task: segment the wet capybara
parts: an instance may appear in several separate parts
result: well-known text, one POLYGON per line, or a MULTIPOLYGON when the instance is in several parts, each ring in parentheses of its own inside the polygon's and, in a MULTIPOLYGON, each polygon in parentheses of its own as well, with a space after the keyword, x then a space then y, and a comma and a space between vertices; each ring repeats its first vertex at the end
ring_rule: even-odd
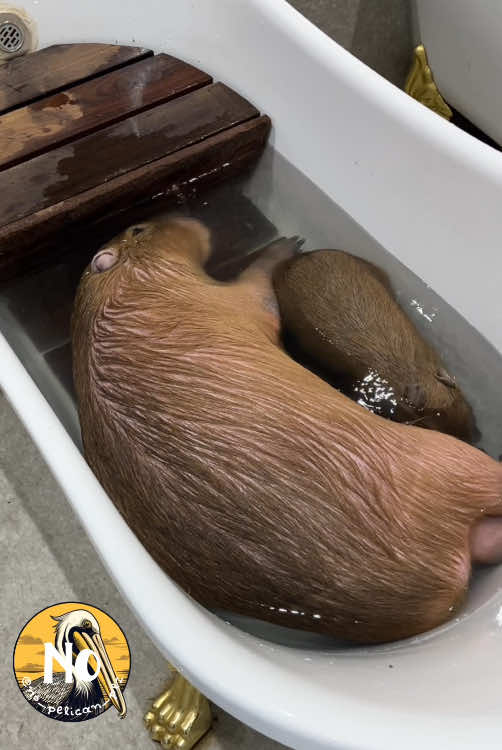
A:
POLYGON ((476 430, 472 411, 455 380, 447 371, 439 356, 423 338, 396 301, 389 281, 384 272, 366 261, 342 251, 332 250, 319 250, 298 255, 280 265, 274 275, 274 284, 284 328, 301 351, 335 377, 344 393, 381 416, 442 431, 469 442, 476 430))
POLYGON ((210 252, 210 235, 200 223, 190 219, 168 219, 131 228, 99 251, 79 282, 73 317, 74 373, 86 459, 136 535, 166 572, 204 606, 250 615, 281 624, 363 642, 384 642, 420 633, 447 620, 457 610, 468 585, 472 561, 491 562, 502 557, 502 466, 482 452, 448 435, 386 420, 361 407, 289 357, 280 345, 280 325, 271 279, 274 266, 292 253, 295 241, 278 240, 232 284, 211 280, 202 268, 210 252))

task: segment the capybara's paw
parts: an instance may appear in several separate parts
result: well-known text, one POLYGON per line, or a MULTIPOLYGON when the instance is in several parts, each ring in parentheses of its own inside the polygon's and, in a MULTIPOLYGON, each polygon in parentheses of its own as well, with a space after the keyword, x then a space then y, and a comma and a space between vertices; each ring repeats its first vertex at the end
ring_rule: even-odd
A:
POLYGON ((272 242, 261 252, 259 256, 238 278, 238 289, 247 289, 250 294, 250 298, 258 299, 261 310, 265 310, 268 314, 272 313, 273 319, 274 341, 279 329, 280 320, 276 297, 272 282, 275 271, 282 263, 289 260, 294 255, 299 252, 304 242, 301 238, 296 236, 288 238, 282 237, 272 242))
POLYGON ((244 272, 243 277, 248 276, 256 272, 260 272, 265 274, 271 276, 279 263, 289 259, 300 252, 304 243, 303 239, 297 236, 288 238, 282 237, 269 244, 260 254, 256 261, 244 272))
POLYGON ((288 238, 281 237, 273 242, 265 248, 263 255, 276 259, 278 261, 285 260, 301 252, 304 244, 305 240, 297 235, 288 238))

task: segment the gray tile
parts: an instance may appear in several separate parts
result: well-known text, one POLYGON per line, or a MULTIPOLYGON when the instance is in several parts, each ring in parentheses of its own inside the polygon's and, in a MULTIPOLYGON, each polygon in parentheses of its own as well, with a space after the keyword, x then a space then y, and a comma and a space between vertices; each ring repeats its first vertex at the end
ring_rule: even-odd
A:
POLYGON ((350 49, 354 32, 356 26, 360 0, 288 0, 292 5, 327 34, 344 47, 350 49))
POLYGON ((413 0, 290 0, 290 3, 335 40, 376 71, 398 86, 403 86, 411 61, 413 42, 411 9, 413 0))
POLYGON ((410 0, 360 0, 358 15, 351 46, 353 54, 390 81, 402 88, 404 84, 411 64, 413 44, 410 0))

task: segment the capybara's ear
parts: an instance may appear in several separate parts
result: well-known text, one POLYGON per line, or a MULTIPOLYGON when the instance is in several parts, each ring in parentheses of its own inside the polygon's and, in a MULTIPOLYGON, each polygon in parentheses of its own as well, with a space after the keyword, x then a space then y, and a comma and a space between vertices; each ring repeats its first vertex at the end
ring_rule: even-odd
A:
POLYGON ((438 381, 451 388, 456 388, 457 386, 454 378, 447 372, 445 368, 439 368, 436 372, 436 378, 438 381))
POLYGON ((154 229, 154 225, 149 223, 143 223, 139 224, 136 224, 128 228, 124 234, 124 238, 128 240, 145 236, 145 234, 151 234, 154 229))
POLYGON ((91 262, 91 271, 94 273, 101 273, 106 271, 113 267, 117 263, 119 256, 119 252, 117 248, 112 246, 113 247, 108 247, 101 250, 94 256, 91 262))

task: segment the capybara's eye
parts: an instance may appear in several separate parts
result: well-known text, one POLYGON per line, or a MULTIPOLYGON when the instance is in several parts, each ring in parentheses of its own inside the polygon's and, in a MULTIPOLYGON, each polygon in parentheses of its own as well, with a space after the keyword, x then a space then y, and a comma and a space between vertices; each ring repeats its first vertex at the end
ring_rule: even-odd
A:
POLYGON ((453 377, 449 375, 449 374, 444 368, 440 368, 436 373, 436 378, 442 383, 447 386, 451 388, 456 388, 456 383, 453 377))
POLYGON ((91 262, 91 271, 97 273, 101 273, 106 271, 113 267, 118 262, 118 253, 117 249, 112 247, 113 248, 107 248, 100 251, 94 256, 91 262))
POLYGON ((126 232, 126 239, 130 239, 135 238, 144 233, 149 229, 151 229, 152 225, 148 223, 144 223, 140 224, 134 225, 128 228, 126 232))

